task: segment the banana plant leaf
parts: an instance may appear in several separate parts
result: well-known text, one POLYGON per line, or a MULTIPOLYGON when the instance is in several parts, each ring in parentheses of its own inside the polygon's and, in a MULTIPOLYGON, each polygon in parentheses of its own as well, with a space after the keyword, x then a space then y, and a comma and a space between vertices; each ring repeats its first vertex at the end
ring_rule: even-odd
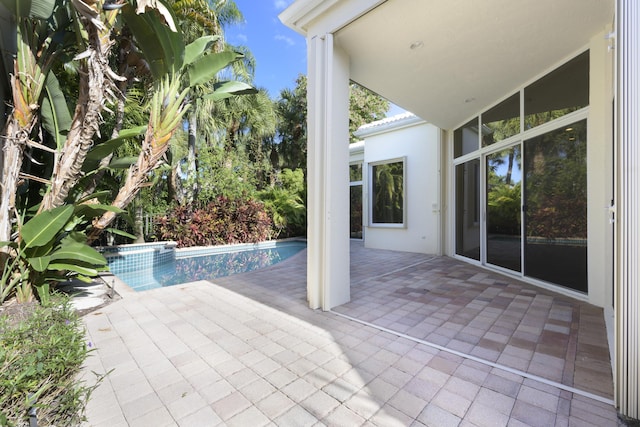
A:
POLYGON ((83 275, 92 277, 98 275, 98 270, 94 268, 86 267, 74 264, 66 263, 63 262, 59 263, 53 263, 53 262, 49 264, 48 269, 49 270, 67 271, 77 273, 83 275))
POLYGON ((245 83, 237 81, 227 81, 223 82, 219 82, 214 84, 214 91, 210 94, 204 96, 203 99, 208 99, 216 101, 230 97, 236 95, 254 94, 258 92, 255 88, 245 83))
POLYGON ((192 87, 209 81, 216 77, 217 73, 235 61, 242 58, 244 55, 240 53, 232 51, 225 51, 217 53, 205 55, 188 65, 189 86, 192 87))
POLYGON ((108 228, 104 231, 117 235, 132 239, 133 240, 137 239, 137 236, 131 234, 122 230, 117 229, 113 228, 108 228))
POLYGON ((44 88, 44 97, 41 108, 42 115, 43 127, 55 138, 57 150, 60 151, 66 139, 66 134, 70 128, 72 120, 63 92, 60 88, 59 83, 55 75, 50 71, 47 76, 44 88))
POLYGON ((109 190, 101 190, 103 191, 98 191, 88 195, 83 198, 80 199, 75 202, 77 206, 89 200, 96 199, 100 200, 104 200, 105 197, 109 197, 111 195, 111 191, 109 190))
POLYGON ((181 33, 172 31, 166 24, 161 16, 157 11, 148 9, 145 13, 137 14, 134 8, 131 5, 127 4, 121 9, 123 18, 132 32, 134 37, 150 68, 151 73, 156 80, 169 73, 178 71, 182 67, 185 51, 185 46, 181 33))
POLYGON ((57 0, 0 0, 1 3, 15 16, 21 18, 26 18, 47 19, 51 16, 57 0))
POLYGON ((108 211, 114 212, 118 214, 125 211, 115 206, 104 204, 92 204, 85 204, 77 205, 75 211, 75 216, 81 216, 88 219, 97 217, 103 214, 108 211))
POLYGON ((189 65, 195 61, 203 56, 205 52, 209 50, 213 44, 221 38, 219 35, 207 35, 199 38, 185 47, 184 62, 184 66, 189 65))
POLYGON ((128 156, 129 157, 116 158, 114 159, 110 162, 108 167, 112 169, 126 169, 130 167, 131 165, 136 163, 138 159, 138 157, 128 156))
POLYGON ((134 128, 126 129, 120 131, 118 137, 106 141, 96 145, 88 152, 86 159, 88 161, 99 161, 111 154, 129 139, 143 134, 147 130, 147 125, 143 125, 134 128))
POLYGON ((24 249, 40 246, 44 246, 51 242, 64 227, 73 214, 74 206, 66 205, 51 210, 43 211, 24 224, 20 232, 22 242, 21 245, 24 249))
POLYGON ((39 257, 32 257, 27 259, 28 263, 32 266, 32 268, 38 272, 44 272, 47 268, 49 265, 51 260, 51 256, 43 256, 39 257))
POLYGON ((91 247, 83 243, 73 242, 75 241, 66 240, 59 249, 53 252, 49 257, 51 261, 68 260, 73 260, 73 262, 80 261, 92 265, 106 265, 107 262, 103 255, 91 247))

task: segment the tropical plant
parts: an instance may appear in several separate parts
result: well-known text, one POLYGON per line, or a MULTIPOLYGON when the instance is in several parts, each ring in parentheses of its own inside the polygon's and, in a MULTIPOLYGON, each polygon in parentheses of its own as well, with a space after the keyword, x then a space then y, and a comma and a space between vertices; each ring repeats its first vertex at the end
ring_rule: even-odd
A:
POLYGON ((297 169, 293 171, 289 169, 283 169, 279 175, 276 183, 268 188, 261 191, 258 194, 259 199, 264 203, 266 209, 270 214, 272 218, 274 227, 274 237, 285 237, 302 236, 306 235, 306 191, 304 177, 302 169, 297 169))
POLYGON ((73 276, 86 281, 97 275, 99 271, 106 269, 106 259, 94 249, 86 244, 86 236, 82 232, 73 230, 83 222, 86 213, 95 211, 96 206, 82 205, 76 206, 66 205, 50 210, 41 212, 19 227, 19 237, 16 242, 8 243, 12 250, 4 268, 0 282, 0 304, 16 289, 18 302, 27 302, 33 299, 32 288, 36 289, 39 299, 46 302, 50 293, 50 283, 65 281, 73 276))
MULTIPOLYGON (((47 281, 54 277, 44 273, 49 268, 32 262, 20 263, 16 261, 34 258, 20 238, 22 223, 18 211, 34 207, 42 214, 78 200, 78 195, 84 193, 85 199, 90 191, 77 188, 82 177, 93 175, 100 168, 128 167, 128 172, 112 202, 107 201, 108 193, 94 194, 112 207, 91 211, 99 217, 88 224, 86 216, 81 224, 89 228, 88 241, 93 241, 133 199, 154 169, 163 161, 172 136, 181 123, 188 106, 186 95, 191 87, 211 81, 218 72, 243 56, 231 50, 212 54, 211 47, 220 37, 205 35, 187 46, 176 27, 173 14, 162 0, 135 0, 122 4, 76 0, 34 0, 28 1, 0 0, 0 5, 13 15, 16 23, 15 40, 3 39, 3 46, 15 54, 11 79, 3 82, 3 92, 11 93, 11 106, 2 135, 2 153, 0 197, 0 241, 10 242, 2 247, 2 262, 17 269, 5 277, 27 274, 40 291, 46 288, 37 284, 45 276, 47 281), (118 95, 126 78, 114 73, 110 64, 133 59, 120 55, 127 51, 137 57, 136 67, 148 74, 143 84, 150 84, 149 119, 145 126, 120 132, 122 100, 118 95), (138 154, 132 159, 111 159, 105 162, 124 137, 132 137, 142 133, 144 137, 138 154), (118 105, 113 134, 119 136, 94 147, 104 117, 114 103, 118 105), (60 87, 56 73, 63 68, 64 61, 77 69, 77 93, 65 93, 60 87), (40 175, 28 174, 21 165, 24 157, 43 159, 40 175), (116 36, 122 38, 118 58, 110 54, 116 36), (27 199, 18 189, 22 181, 29 186, 27 199), (32 189, 43 184, 42 198, 32 189), (76 104, 71 115, 67 107, 76 104), (46 154, 34 156, 33 150, 46 154)), ((237 93, 254 93, 246 82, 217 82, 205 99, 220 100, 237 93)), ((33 249, 40 256, 48 255, 43 248, 33 249)), ((4 283, 13 284, 26 282, 7 279, 4 283)), ((76 270, 85 267, 79 259, 76 270)), ((68 259, 67 268, 71 268, 73 259, 68 259)))
POLYGON ((350 142, 354 142, 358 140, 353 134, 359 127, 370 122, 384 118, 390 106, 389 102, 385 99, 365 88, 355 83, 351 83, 349 97, 349 120, 350 142))
MULTIPOLYGON (((277 130, 277 136, 272 146, 273 150, 272 159, 274 169, 285 168, 293 169, 300 168, 306 169, 307 125, 307 78, 303 75, 298 75, 295 89, 284 89, 281 93, 276 107, 279 118, 277 130)), ((389 109, 389 102, 376 94, 353 82, 350 86, 349 109, 349 141, 353 143, 356 139, 353 134, 360 126, 366 123, 383 118, 389 109)))
POLYGON ((156 235, 160 240, 172 240, 177 242, 178 247, 201 246, 241 243, 255 243, 269 239, 271 232, 271 220, 265 211, 262 203, 250 198, 229 199, 225 197, 220 197, 201 206, 195 204, 181 205, 176 207, 165 215, 156 219, 157 226, 156 235))
MULTIPOLYGON (((153 32, 140 42, 144 52, 153 52, 156 44, 166 39, 170 40, 171 50, 165 50, 163 56, 151 67, 151 72, 159 81, 150 103, 150 117, 145 136, 137 162, 129 167, 126 180, 111 205, 121 209, 127 206, 138 193, 142 185, 147 179, 149 172, 158 166, 168 149, 172 135, 181 123, 184 115, 189 106, 185 101, 190 89, 214 79, 218 72, 243 56, 239 53, 231 51, 209 53, 211 46, 218 40, 220 36, 204 36, 186 46, 178 35, 157 21, 131 11, 125 13, 125 18, 131 26, 144 27, 153 32)), ((255 93, 254 89, 246 83, 234 81, 215 82, 212 92, 201 98, 205 100, 221 100, 233 95, 255 93)), ((114 212, 105 212, 102 216, 94 221, 92 230, 89 236, 89 241, 94 240, 113 220, 116 216, 114 212)))

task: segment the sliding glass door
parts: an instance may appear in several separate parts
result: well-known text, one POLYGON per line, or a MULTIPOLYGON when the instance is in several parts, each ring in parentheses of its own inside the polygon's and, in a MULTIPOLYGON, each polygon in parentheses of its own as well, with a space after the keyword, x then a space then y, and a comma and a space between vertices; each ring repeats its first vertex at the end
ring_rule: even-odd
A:
POLYGON ((582 120, 528 140, 524 141, 524 181, 525 235, 524 254, 525 260, 524 271, 525 275, 587 293, 587 166, 586 162, 587 140, 587 120, 582 120))
POLYGON ((517 272, 521 272, 521 182, 522 178, 521 167, 521 150, 518 144, 486 156, 486 254, 486 262, 498 266, 517 272))

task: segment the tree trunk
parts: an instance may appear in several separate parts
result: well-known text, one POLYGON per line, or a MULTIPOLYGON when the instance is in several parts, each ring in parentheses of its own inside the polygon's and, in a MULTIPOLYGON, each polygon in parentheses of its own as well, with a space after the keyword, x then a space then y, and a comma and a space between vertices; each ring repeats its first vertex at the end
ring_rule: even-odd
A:
MULTIPOLYGON (((19 176, 23 161, 23 154, 28 138, 28 133, 25 129, 21 128, 13 117, 10 117, 9 121, 6 126, 5 137, 2 148, 4 164, 2 166, 2 185, 0 195, 0 242, 7 242, 11 240, 11 232, 12 228, 11 221, 12 217, 15 213, 15 198, 18 184, 19 176)), ((8 247, 4 246, 0 251, 8 247)))
MULTIPOLYGON (((126 208, 136 196, 147 179, 149 172, 157 166, 169 147, 170 134, 164 144, 157 145, 154 140, 154 129, 149 124, 139 157, 136 164, 131 166, 128 171, 126 180, 111 205, 121 209, 126 208)), ((92 224, 94 226, 88 234, 87 242, 90 244, 96 240, 100 235, 113 221, 116 217, 116 213, 111 211, 107 211, 100 217, 95 219, 92 224)))
POLYGON ((196 153, 197 125, 196 112, 194 108, 189 114, 188 131, 188 143, 187 166, 187 182, 185 199, 188 204, 194 201, 196 197, 198 189, 198 179, 197 174, 196 153))
POLYGON ((113 93, 115 88, 111 78, 116 76, 110 68, 107 56, 111 45, 107 35, 101 35, 93 23, 83 17, 86 31, 89 35, 89 45, 86 59, 82 61, 80 76, 79 96, 71 126, 63 148, 55 157, 50 189, 45 195, 38 211, 55 208, 64 204, 69 192, 77 183, 82 176, 82 166, 88 153, 92 146, 94 136, 99 132, 100 114, 103 109, 109 92, 113 93))
POLYGON ((134 222, 135 226, 135 233, 137 237, 134 243, 145 243, 144 234, 144 211, 141 203, 137 203, 135 211, 135 218, 134 222))
MULTIPOLYGON (((79 199, 83 199, 94 193, 98 185, 102 179, 110 162, 113 157, 113 153, 99 161, 99 170, 91 178, 84 188, 82 193, 79 197, 79 199)), ((117 138, 123 126, 124 116, 125 100, 121 98, 117 100, 116 118, 114 128, 112 132, 111 139, 117 138)), ((122 82, 118 86, 122 94, 126 89, 126 82, 122 82)))

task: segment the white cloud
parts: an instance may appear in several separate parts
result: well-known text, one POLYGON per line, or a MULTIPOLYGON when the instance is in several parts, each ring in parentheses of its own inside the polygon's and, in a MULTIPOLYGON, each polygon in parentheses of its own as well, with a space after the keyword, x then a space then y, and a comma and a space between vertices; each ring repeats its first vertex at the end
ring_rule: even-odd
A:
POLYGON ((247 43, 248 39, 247 35, 242 33, 238 34, 237 34, 236 38, 237 38, 239 42, 243 43, 247 43))
POLYGON ((274 0, 274 6, 276 9, 277 10, 282 10, 286 8, 289 5, 290 1, 284 0, 274 0))
POLYGON ((274 39, 278 41, 282 41, 286 43, 289 46, 293 46, 296 44, 295 41, 291 38, 283 35, 277 34, 279 35, 275 35, 274 39))

